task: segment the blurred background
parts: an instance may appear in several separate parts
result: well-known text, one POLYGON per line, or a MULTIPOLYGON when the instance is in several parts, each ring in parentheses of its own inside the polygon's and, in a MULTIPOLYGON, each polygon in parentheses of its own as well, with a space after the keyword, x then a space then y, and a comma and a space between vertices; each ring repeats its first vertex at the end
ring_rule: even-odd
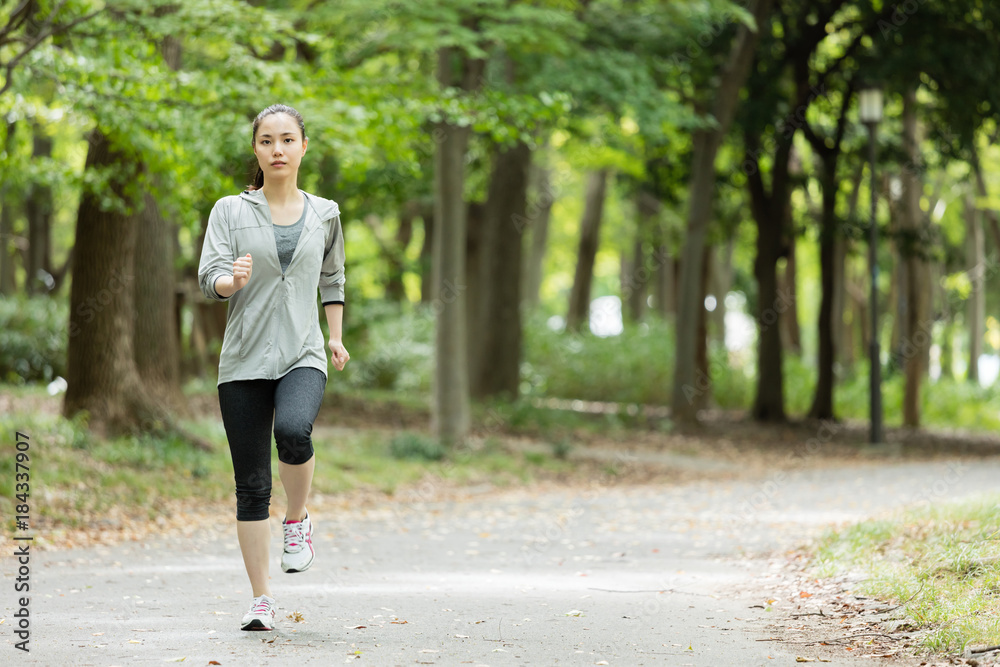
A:
POLYGON ((213 396, 227 305, 206 300, 197 287, 197 267, 208 214, 217 198, 240 192, 252 177, 251 120, 261 108, 281 101, 303 112, 310 142, 298 185, 340 203, 347 253, 345 341, 353 360, 327 387, 334 396, 403 400, 430 407, 434 437, 460 440, 469 429, 469 411, 500 404, 511 414, 547 406, 655 416, 661 429, 732 413, 765 422, 810 418, 868 419, 871 337, 879 341, 886 424, 992 430, 999 426, 1000 314, 996 253, 1000 246, 1000 124, 1000 7, 985 0, 914 0, 897 6, 875 0, 466 1, 6 0, 0 6, 0 373, 6 397, 59 396, 59 413, 110 435, 154 431, 213 396), (880 90, 883 115, 872 135, 858 117, 859 90, 880 90), (876 199, 877 301, 871 302, 872 185, 876 199))

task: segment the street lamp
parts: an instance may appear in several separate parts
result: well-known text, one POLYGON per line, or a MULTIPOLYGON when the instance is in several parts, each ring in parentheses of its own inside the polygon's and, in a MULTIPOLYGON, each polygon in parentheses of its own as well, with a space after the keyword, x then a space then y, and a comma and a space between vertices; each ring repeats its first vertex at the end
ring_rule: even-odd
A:
POLYGON ((873 444, 882 443, 881 363, 878 330, 878 274, 877 251, 878 234, 876 218, 877 198, 876 173, 876 129, 883 116, 883 94, 880 88, 872 84, 866 84, 859 89, 859 114, 861 122, 867 126, 869 131, 869 156, 871 175, 871 197, 869 255, 871 290, 870 300, 871 314, 870 359, 870 414, 871 424, 870 439, 873 444))

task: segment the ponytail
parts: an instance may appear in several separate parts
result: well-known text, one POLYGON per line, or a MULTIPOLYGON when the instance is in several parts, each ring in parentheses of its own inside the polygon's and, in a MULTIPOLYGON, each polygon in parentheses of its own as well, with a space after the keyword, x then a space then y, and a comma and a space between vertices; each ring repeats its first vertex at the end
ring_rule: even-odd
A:
POLYGON ((263 187, 264 179, 264 175, 262 169, 258 164, 256 173, 251 184, 247 186, 247 191, 253 191, 261 189, 263 187))

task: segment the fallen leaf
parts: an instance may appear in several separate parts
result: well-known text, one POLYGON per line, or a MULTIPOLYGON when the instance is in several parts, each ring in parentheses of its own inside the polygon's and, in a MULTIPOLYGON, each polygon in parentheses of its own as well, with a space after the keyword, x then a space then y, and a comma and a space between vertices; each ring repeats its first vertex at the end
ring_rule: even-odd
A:
POLYGON ((395 620, 390 622, 392 623, 390 624, 406 624, 409 622, 405 620, 395 620))
POLYGON ((799 594, 800 599, 801 598, 807 598, 812 597, 813 594, 803 591, 799 594))
POLYGON ((583 612, 579 610, 571 610, 564 615, 569 616, 579 617, 583 616, 583 612))
POLYGON ((133 639, 128 641, 130 642, 129 643, 139 644, 143 643, 139 640, 135 640, 133 639))
POLYGON ((367 627, 363 625, 357 625, 355 626, 342 626, 346 629, 364 629, 367 627))
POLYGON ((95 632, 97 633, 92 633, 92 636, 101 636, 105 633, 101 632, 95 632))
POLYGON ((207 664, 212 665, 221 665, 221 663, 217 661, 213 660, 212 660, 207 664))

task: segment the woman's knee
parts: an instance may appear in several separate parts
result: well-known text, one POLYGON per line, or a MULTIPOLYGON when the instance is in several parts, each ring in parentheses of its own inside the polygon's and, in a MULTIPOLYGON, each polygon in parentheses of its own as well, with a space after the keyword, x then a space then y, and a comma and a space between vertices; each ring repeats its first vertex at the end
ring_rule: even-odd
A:
POLYGON ((255 521, 269 518, 269 507, 271 492, 271 482, 270 469, 266 473, 262 471, 254 474, 245 480, 237 480, 236 486, 237 508, 237 520, 244 521, 255 521))
POLYGON ((307 462, 313 454, 313 450, 311 438, 312 424, 288 420, 276 421, 274 431, 280 461, 287 464, 297 465, 307 462))

